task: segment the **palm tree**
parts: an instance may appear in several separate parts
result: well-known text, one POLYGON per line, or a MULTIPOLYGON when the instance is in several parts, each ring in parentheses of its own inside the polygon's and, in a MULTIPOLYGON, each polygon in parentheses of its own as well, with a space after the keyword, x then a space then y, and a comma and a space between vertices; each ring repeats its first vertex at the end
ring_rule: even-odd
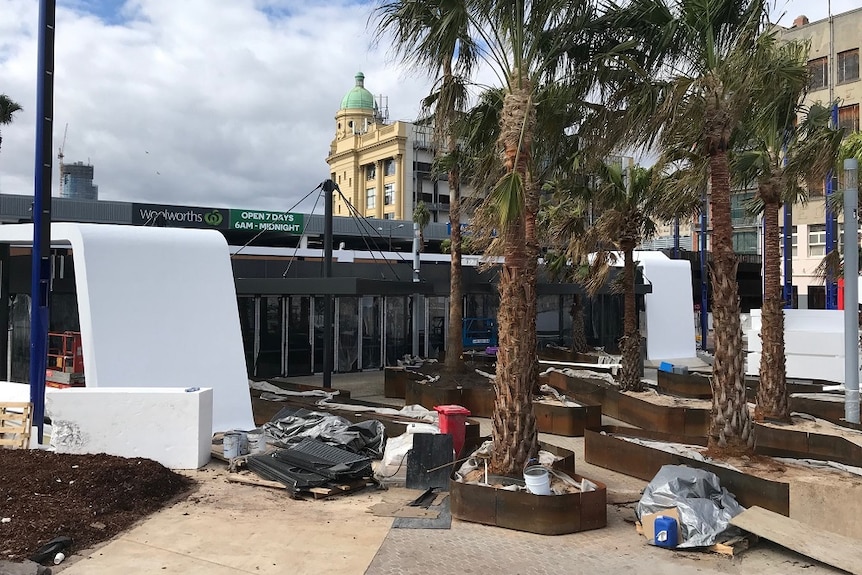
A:
POLYGON ((788 202, 793 204, 807 199, 805 182, 822 180, 829 168, 835 165, 842 132, 829 128, 830 110, 817 104, 810 108, 801 122, 796 115, 803 111, 800 104, 808 83, 807 63, 808 46, 798 43, 786 43, 775 49, 775 65, 788 71, 784 82, 776 87, 770 99, 778 104, 763 108, 766 113, 750 116, 749 135, 742 144, 743 149, 733 155, 732 166, 742 186, 756 181, 757 189, 752 211, 762 214, 764 235, 764 286, 761 333, 762 349, 755 415, 756 420, 790 421, 789 400, 786 383, 786 361, 784 347, 784 304, 780 274, 779 226, 778 217, 781 206, 788 202))
POLYGON ((597 292, 606 282, 612 264, 616 259, 615 249, 623 253, 622 289, 624 296, 624 330, 620 343, 622 362, 619 383, 621 391, 642 391, 641 368, 641 351, 642 339, 638 326, 636 310, 634 250, 638 245, 654 236, 656 231, 655 221, 668 219, 669 214, 692 215, 696 209, 696 197, 673 187, 675 179, 662 175, 658 167, 648 169, 636 166, 628 170, 628 182, 621 165, 598 163, 595 172, 598 184, 579 190, 582 194, 573 201, 583 203, 590 202, 599 214, 590 226, 582 221, 587 209, 576 209, 565 214, 557 227, 568 240, 567 255, 575 262, 590 253, 594 253, 586 286, 591 295, 597 292), (675 192, 672 203, 670 196, 671 191, 675 192))
POLYGON ((742 120, 759 106, 768 108, 772 105, 762 96, 782 84, 787 70, 774 67, 769 56, 776 40, 763 32, 767 24, 768 14, 765 0, 634 0, 629 6, 616 12, 617 25, 629 27, 648 59, 650 80, 619 92, 614 103, 625 110, 634 120, 628 136, 630 140, 650 144, 657 142, 667 154, 678 155, 693 152, 697 164, 704 162, 708 165, 712 224, 710 279, 712 285, 715 334, 715 358, 713 368, 713 404, 709 438, 710 447, 745 452, 753 447, 754 433, 745 393, 739 298, 736 277, 738 261, 733 249, 730 204, 730 176, 728 152, 738 137, 742 120))
POLYGON ((420 252, 424 251, 425 240, 424 239, 424 230, 430 222, 431 216, 430 212, 424 202, 420 200, 414 209, 412 217, 414 223, 418 224, 419 232, 419 250, 420 252))
POLYGON ((463 351, 462 329, 463 319, 461 209, 461 176, 457 153, 458 142, 453 125, 466 104, 467 94, 464 79, 469 77, 478 57, 478 49, 470 32, 470 2, 466 0, 392 0, 381 5, 374 12, 377 30, 383 35, 393 34, 392 50, 411 68, 428 73, 434 80, 433 92, 424 101, 424 106, 433 110, 435 142, 435 153, 449 158, 447 165, 448 170, 450 235, 450 262, 449 326, 446 343, 445 366, 448 371, 460 370, 463 351))
MULTIPOLYGON (((12 124, 14 113, 22 110, 22 107, 17 103, 12 100, 5 94, 0 94, 0 126, 12 124)), ((2 147, 2 133, 0 133, 0 147, 2 147)))

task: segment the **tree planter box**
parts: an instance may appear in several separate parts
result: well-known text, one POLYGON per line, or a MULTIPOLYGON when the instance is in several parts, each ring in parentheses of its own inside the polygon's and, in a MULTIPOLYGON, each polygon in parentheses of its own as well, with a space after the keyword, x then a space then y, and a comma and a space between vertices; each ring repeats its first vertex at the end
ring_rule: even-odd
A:
POLYGON ((384 367, 384 397, 393 398, 404 399, 406 383, 412 380, 421 379, 422 375, 402 367, 384 367))
POLYGON ((756 453, 773 456, 833 461, 851 466, 862 467, 862 446, 844 437, 828 434, 793 429, 791 426, 779 428, 757 424, 756 435, 756 453))
MULTIPOLYGON (((597 486, 596 491, 550 496, 539 496, 524 492, 509 491, 487 486, 460 483, 452 479, 450 483, 450 504, 452 516, 461 520, 546 535, 557 535, 605 527, 607 523, 607 491, 605 484, 592 480, 597 486)), ((573 454, 566 452, 572 455, 570 470, 555 464, 555 467, 568 474, 577 481, 582 480, 581 476, 574 474, 573 454)), ((554 452, 568 451, 542 444, 543 449, 554 452)))
MULTIPOLYGON (((493 386, 457 388, 438 384, 430 384, 418 381, 406 381, 405 404, 418 404, 430 409, 437 405, 460 405, 468 409, 475 417, 491 417, 494 410, 495 394, 493 386)), ((596 427, 601 426, 601 406, 596 403, 572 407, 543 402, 533 402, 533 408, 539 431, 564 436, 583 436, 585 428, 596 427)))
POLYGON ((765 479, 677 454, 627 441, 620 437, 625 436, 656 441, 705 445, 705 438, 680 436, 612 426, 605 426, 598 430, 587 430, 585 437, 585 460, 590 463, 647 481, 651 480, 663 465, 682 465, 709 470, 718 476, 722 485, 735 495, 742 506, 749 507, 756 505, 786 516, 790 516, 790 486, 786 483, 765 479))
POLYGON ((638 427, 658 432, 690 436, 707 436, 710 414, 710 409, 690 407, 668 406, 661 405, 620 392, 614 387, 600 380, 590 380, 571 377, 559 372, 553 371, 545 376, 549 385, 571 397, 577 402, 601 404, 603 414, 638 427))
POLYGON ((695 373, 681 374, 666 372, 659 370, 657 373, 657 387, 660 392, 680 397, 700 399, 712 399, 712 392, 709 377, 695 373))

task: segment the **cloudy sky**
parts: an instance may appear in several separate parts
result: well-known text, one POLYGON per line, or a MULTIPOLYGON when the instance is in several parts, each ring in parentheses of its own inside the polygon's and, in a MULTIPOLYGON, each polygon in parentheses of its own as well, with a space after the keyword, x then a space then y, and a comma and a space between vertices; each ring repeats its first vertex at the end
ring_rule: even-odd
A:
MULTIPOLYGON (((428 80, 401 68, 388 56, 386 43, 374 48, 367 18, 378 0, 57 0, 54 151, 60 146, 66 124, 65 162, 92 162, 101 199, 225 207, 289 210, 329 174, 325 160, 334 131, 334 116, 357 71, 364 71, 370 92, 387 96, 391 119, 415 120, 420 98, 428 92, 428 80)), ((0 90, 25 107, 12 124, 2 128, 3 141, 0 153, 0 193, 33 194, 34 121, 38 0, 0 0, 0 90)), ((783 24, 804 13, 813 21, 828 16, 825 0, 777 0, 777 13, 787 12, 783 24)), ((833 14, 859 7, 861 0, 832 0, 833 14)), ((305 201, 295 211, 311 211, 313 203, 305 201)))

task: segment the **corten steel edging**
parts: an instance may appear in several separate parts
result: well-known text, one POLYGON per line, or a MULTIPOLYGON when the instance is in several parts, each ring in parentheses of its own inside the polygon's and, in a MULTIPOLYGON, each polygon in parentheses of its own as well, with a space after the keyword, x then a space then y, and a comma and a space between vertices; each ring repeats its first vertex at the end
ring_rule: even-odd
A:
POLYGON ((680 397, 702 399, 712 399, 712 392, 709 377, 692 373, 684 374, 679 374, 661 371, 657 371, 657 387, 660 392, 680 397))
MULTIPOLYGON (((450 480, 450 505, 452 516, 461 520, 546 535, 557 535, 605 527, 607 523, 607 487, 602 483, 591 479, 597 486, 596 491, 555 496, 539 496, 524 492, 514 492, 483 486, 466 484, 450 480)), ((541 442, 540 447, 564 458, 554 463, 553 467, 568 474, 578 482, 583 478, 574 472, 574 452, 541 442)))
MULTIPOLYGON (((456 404, 467 408, 475 417, 491 417, 494 411, 495 393, 492 386, 482 387, 456 388, 408 380, 405 384, 405 404, 418 404, 431 410, 438 405, 456 404)), ((601 406, 597 404, 587 404, 576 407, 570 407, 543 402, 533 402, 533 409, 539 431, 564 436, 582 436, 585 428, 601 426, 601 406)))
POLYGON ((598 430, 588 430, 585 434, 585 461, 609 469, 647 481, 651 480, 663 465, 682 465, 709 470, 718 476, 722 486, 735 495, 742 506, 749 507, 756 505, 789 517, 789 501, 790 488, 789 484, 765 479, 680 455, 627 441, 616 436, 624 435, 629 437, 704 445, 705 439, 687 437, 683 442, 679 436, 664 435, 667 439, 662 439, 663 434, 645 433, 641 430, 609 426, 605 426, 598 430))
POLYGON ((392 398, 405 399, 405 392, 406 381, 423 379, 424 375, 402 367, 384 367, 384 397, 392 398))
POLYGON ((756 452, 764 455, 832 461, 862 468, 862 446, 839 436, 807 432, 788 428, 777 428, 758 424, 756 430, 756 452))
POLYGON ((578 402, 600 402, 603 415, 646 429, 666 433, 680 433, 687 436, 705 436, 708 431, 710 410, 705 408, 679 407, 658 405, 621 392, 598 380, 591 381, 585 379, 570 377, 558 372, 549 372, 547 381, 549 385, 571 396, 578 402))
POLYGON ((805 413, 840 425, 845 415, 845 406, 843 402, 821 401, 815 399, 795 397, 790 397, 790 408, 791 412, 805 413))
MULTIPOLYGON (((837 395, 844 393, 840 391, 825 391, 823 388, 827 386, 832 386, 837 384, 818 381, 812 381, 808 382, 798 381, 787 381, 787 394, 811 393, 837 395)), ((747 399, 752 402, 756 401, 756 396, 759 385, 759 376, 746 376, 745 380, 747 396, 747 399)))

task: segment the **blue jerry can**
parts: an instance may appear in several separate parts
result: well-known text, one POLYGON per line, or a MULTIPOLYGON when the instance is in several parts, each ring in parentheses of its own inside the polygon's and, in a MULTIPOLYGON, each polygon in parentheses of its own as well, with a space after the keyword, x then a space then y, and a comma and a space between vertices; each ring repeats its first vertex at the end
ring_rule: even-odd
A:
POLYGON ((664 516, 660 516, 655 519, 654 526, 654 532, 655 534, 654 545, 669 548, 674 548, 678 545, 677 535, 678 531, 677 520, 672 517, 664 516))

